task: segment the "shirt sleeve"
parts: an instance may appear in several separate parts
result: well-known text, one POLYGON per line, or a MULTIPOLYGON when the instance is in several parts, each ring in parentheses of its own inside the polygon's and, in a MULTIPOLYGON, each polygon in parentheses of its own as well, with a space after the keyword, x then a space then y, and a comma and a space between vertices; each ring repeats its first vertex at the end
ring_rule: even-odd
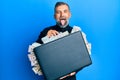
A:
POLYGON ((46 36, 49 29, 50 28, 45 28, 44 30, 40 32, 38 39, 35 41, 38 43, 43 44, 43 41, 41 39, 46 36))

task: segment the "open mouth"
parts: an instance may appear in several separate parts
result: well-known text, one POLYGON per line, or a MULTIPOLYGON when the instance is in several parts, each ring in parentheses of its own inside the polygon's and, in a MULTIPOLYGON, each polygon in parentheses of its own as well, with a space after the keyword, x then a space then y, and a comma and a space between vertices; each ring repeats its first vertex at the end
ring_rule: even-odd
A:
POLYGON ((66 23, 66 19, 61 19, 60 22, 60 23, 63 27, 66 23))
POLYGON ((58 21, 57 22, 58 25, 62 28, 64 28, 68 25, 69 21, 66 17, 60 17, 58 21))
POLYGON ((59 20, 61 21, 59 21, 62 26, 64 26, 65 25, 67 21, 65 17, 61 17, 59 20))

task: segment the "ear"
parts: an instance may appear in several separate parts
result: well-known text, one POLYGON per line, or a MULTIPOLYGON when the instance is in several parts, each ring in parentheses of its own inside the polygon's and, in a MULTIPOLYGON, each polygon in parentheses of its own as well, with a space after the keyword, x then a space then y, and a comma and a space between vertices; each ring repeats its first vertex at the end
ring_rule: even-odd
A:
POLYGON ((56 19, 56 15, 54 13, 54 19, 56 19))
POLYGON ((71 18, 71 11, 69 14, 69 18, 71 18))

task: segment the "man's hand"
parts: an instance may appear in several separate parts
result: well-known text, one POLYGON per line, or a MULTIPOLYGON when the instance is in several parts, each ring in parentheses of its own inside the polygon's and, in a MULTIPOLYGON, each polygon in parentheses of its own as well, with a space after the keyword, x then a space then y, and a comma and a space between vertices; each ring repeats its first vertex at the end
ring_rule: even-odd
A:
POLYGON ((72 76, 76 74, 76 72, 73 72, 69 74, 60 78, 60 80, 63 80, 68 77, 72 76))
POLYGON ((58 32, 55 30, 49 30, 47 33, 48 38, 49 37, 58 35, 58 32))

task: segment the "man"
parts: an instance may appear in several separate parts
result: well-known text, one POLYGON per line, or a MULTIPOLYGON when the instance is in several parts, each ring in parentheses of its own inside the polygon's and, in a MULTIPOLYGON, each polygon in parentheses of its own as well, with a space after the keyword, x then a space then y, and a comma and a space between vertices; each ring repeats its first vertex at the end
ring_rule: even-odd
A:
POLYGON ((54 13, 54 17, 56 21, 56 25, 48 27, 49 28, 46 28, 41 32, 39 37, 37 41, 35 41, 42 44, 43 42, 42 43, 41 38, 45 37, 46 36, 51 37, 52 36, 56 36, 59 32, 63 32, 68 31, 70 33, 72 29, 71 25, 70 27, 69 24, 69 19, 71 16, 69 5, 63 2, 57 2, 55 6, 54 13))
MULTIPOLYGON (((40 34, 40 35, 37 41, 35 42, 42 44, 43 44, 42 40, 40 39, 46 36, 48 36, 49 37, 58 35, 61 31, 62 32, 68 31, 70 34, 72 30, 72 28, 73 27, 69 26, 69 20, 71 16, 70 9, 69 5, 67 3, 61 2, 57 2, 54 9, 54 17, 56 21, 56 25, 45 28, 40 34)), ((62 80, 76 80, 75 73, 75 72, 72 73, 67 75, 59 79, 62 80)))

